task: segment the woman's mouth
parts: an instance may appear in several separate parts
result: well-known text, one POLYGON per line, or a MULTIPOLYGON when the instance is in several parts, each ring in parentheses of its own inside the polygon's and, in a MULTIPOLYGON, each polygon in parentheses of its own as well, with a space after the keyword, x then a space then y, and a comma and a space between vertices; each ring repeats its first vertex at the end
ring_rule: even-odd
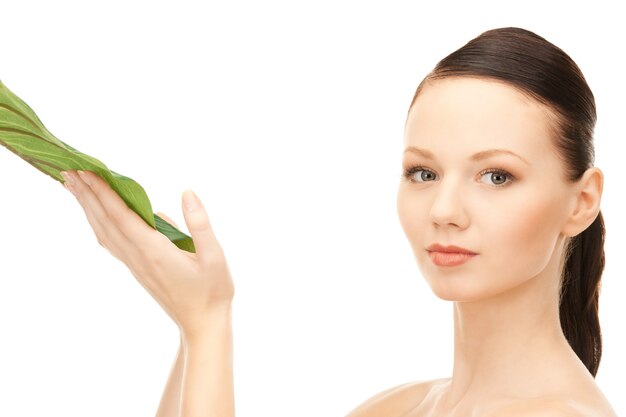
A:
POLYGON ((475 252, 461 247, 450 245, 451 246, 446 246, 438 244, 432 244, 426 248, 433 263, 439 266, 455 266, 463 264, 477 255, 475 252))
POLYGON ((429 251, 429 256, 433 263, 439 266, 455 266, 460 265, 474 258, 478 254, 463 253, 447 252, 443 252, 429 251))

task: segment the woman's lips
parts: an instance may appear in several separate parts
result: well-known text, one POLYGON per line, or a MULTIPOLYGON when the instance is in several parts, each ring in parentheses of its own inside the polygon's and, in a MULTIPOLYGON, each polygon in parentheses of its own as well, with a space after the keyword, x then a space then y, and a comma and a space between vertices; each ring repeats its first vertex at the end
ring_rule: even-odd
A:
POLYGON ((455 266, 460 265, 474 258, 477 254, 464 253, 446 252, 428 251, 429 256, 433 263, 439 266, 455 266))

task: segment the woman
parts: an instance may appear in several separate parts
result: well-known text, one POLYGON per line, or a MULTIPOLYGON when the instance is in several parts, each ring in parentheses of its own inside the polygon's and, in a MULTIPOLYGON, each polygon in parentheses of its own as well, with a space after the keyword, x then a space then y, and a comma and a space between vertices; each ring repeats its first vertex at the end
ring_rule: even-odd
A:
MULTIPOLYGON (((616 416, 595 382, 602 346, 598 315, 599 286, 604 264, 604 227, 600 207, 603 173, 594 166, 593 131, 596 119, 594 97, 578 67, 563 51, 532 32, 514 27, 487 31, 441 61, 417 89, 406 120, 402 179, 398 192, 398 215, 422 273, 437 297, 454 302, 455 350, 452 378, 405 383, 373 396, 350 413, 349 417, 400 416, 616 416)), ((145 224, 100 178, 90 172, 67 172, 66 187, 76 195, 101 245, 123 262, 177 324, 182 335, 180 348, 156 416, 235 415, 232 373, 232 338, 230 317, 234 288, 225 257, 200 200, 190 191, 183 193, 184 218, 197 250, 195 254, 178 250, 167 238, 145 224)))

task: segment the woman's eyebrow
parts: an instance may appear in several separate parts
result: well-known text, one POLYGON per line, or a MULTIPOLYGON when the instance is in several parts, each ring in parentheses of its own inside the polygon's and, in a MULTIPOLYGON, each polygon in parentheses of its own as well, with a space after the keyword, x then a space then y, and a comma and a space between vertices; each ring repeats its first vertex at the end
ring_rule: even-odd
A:
MULTIPOLYGON (((514 156, 518 158, 528 165, 531 165, 526 159, 519 155, 509 150, 505 149, 490 149, 488 150, 481 151, 471 156, 470 159, 474 161, 479 161, 490 157, 499 154, 506 154, 514 156)), ((410 152, 421 156, 428 159, 434 160, 435 158, 432 152, 418 147, 410 146, 405 149, 403 153, 410 152)))

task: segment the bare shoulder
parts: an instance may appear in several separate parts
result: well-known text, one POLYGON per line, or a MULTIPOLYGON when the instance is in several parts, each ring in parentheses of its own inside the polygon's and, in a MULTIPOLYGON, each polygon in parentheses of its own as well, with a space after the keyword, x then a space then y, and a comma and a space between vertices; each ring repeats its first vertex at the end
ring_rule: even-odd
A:
POLYGON ((501 408, 490 414, 488 417, 618 417, 610 407, 587 405, 572 400, 564 399, 540 399, 530 400, 526 400, 512 403, 505 407, 501 408))
POLYGON ((402 416, 409 410, 417 406, 428 393, 432 387, 449 379, 450 378, 441 378, 443 379, 426 380, 422 380, 410 382, 395 386, 380 392, 369 398, 348 414, 346 417, 387 417, 402 416))

